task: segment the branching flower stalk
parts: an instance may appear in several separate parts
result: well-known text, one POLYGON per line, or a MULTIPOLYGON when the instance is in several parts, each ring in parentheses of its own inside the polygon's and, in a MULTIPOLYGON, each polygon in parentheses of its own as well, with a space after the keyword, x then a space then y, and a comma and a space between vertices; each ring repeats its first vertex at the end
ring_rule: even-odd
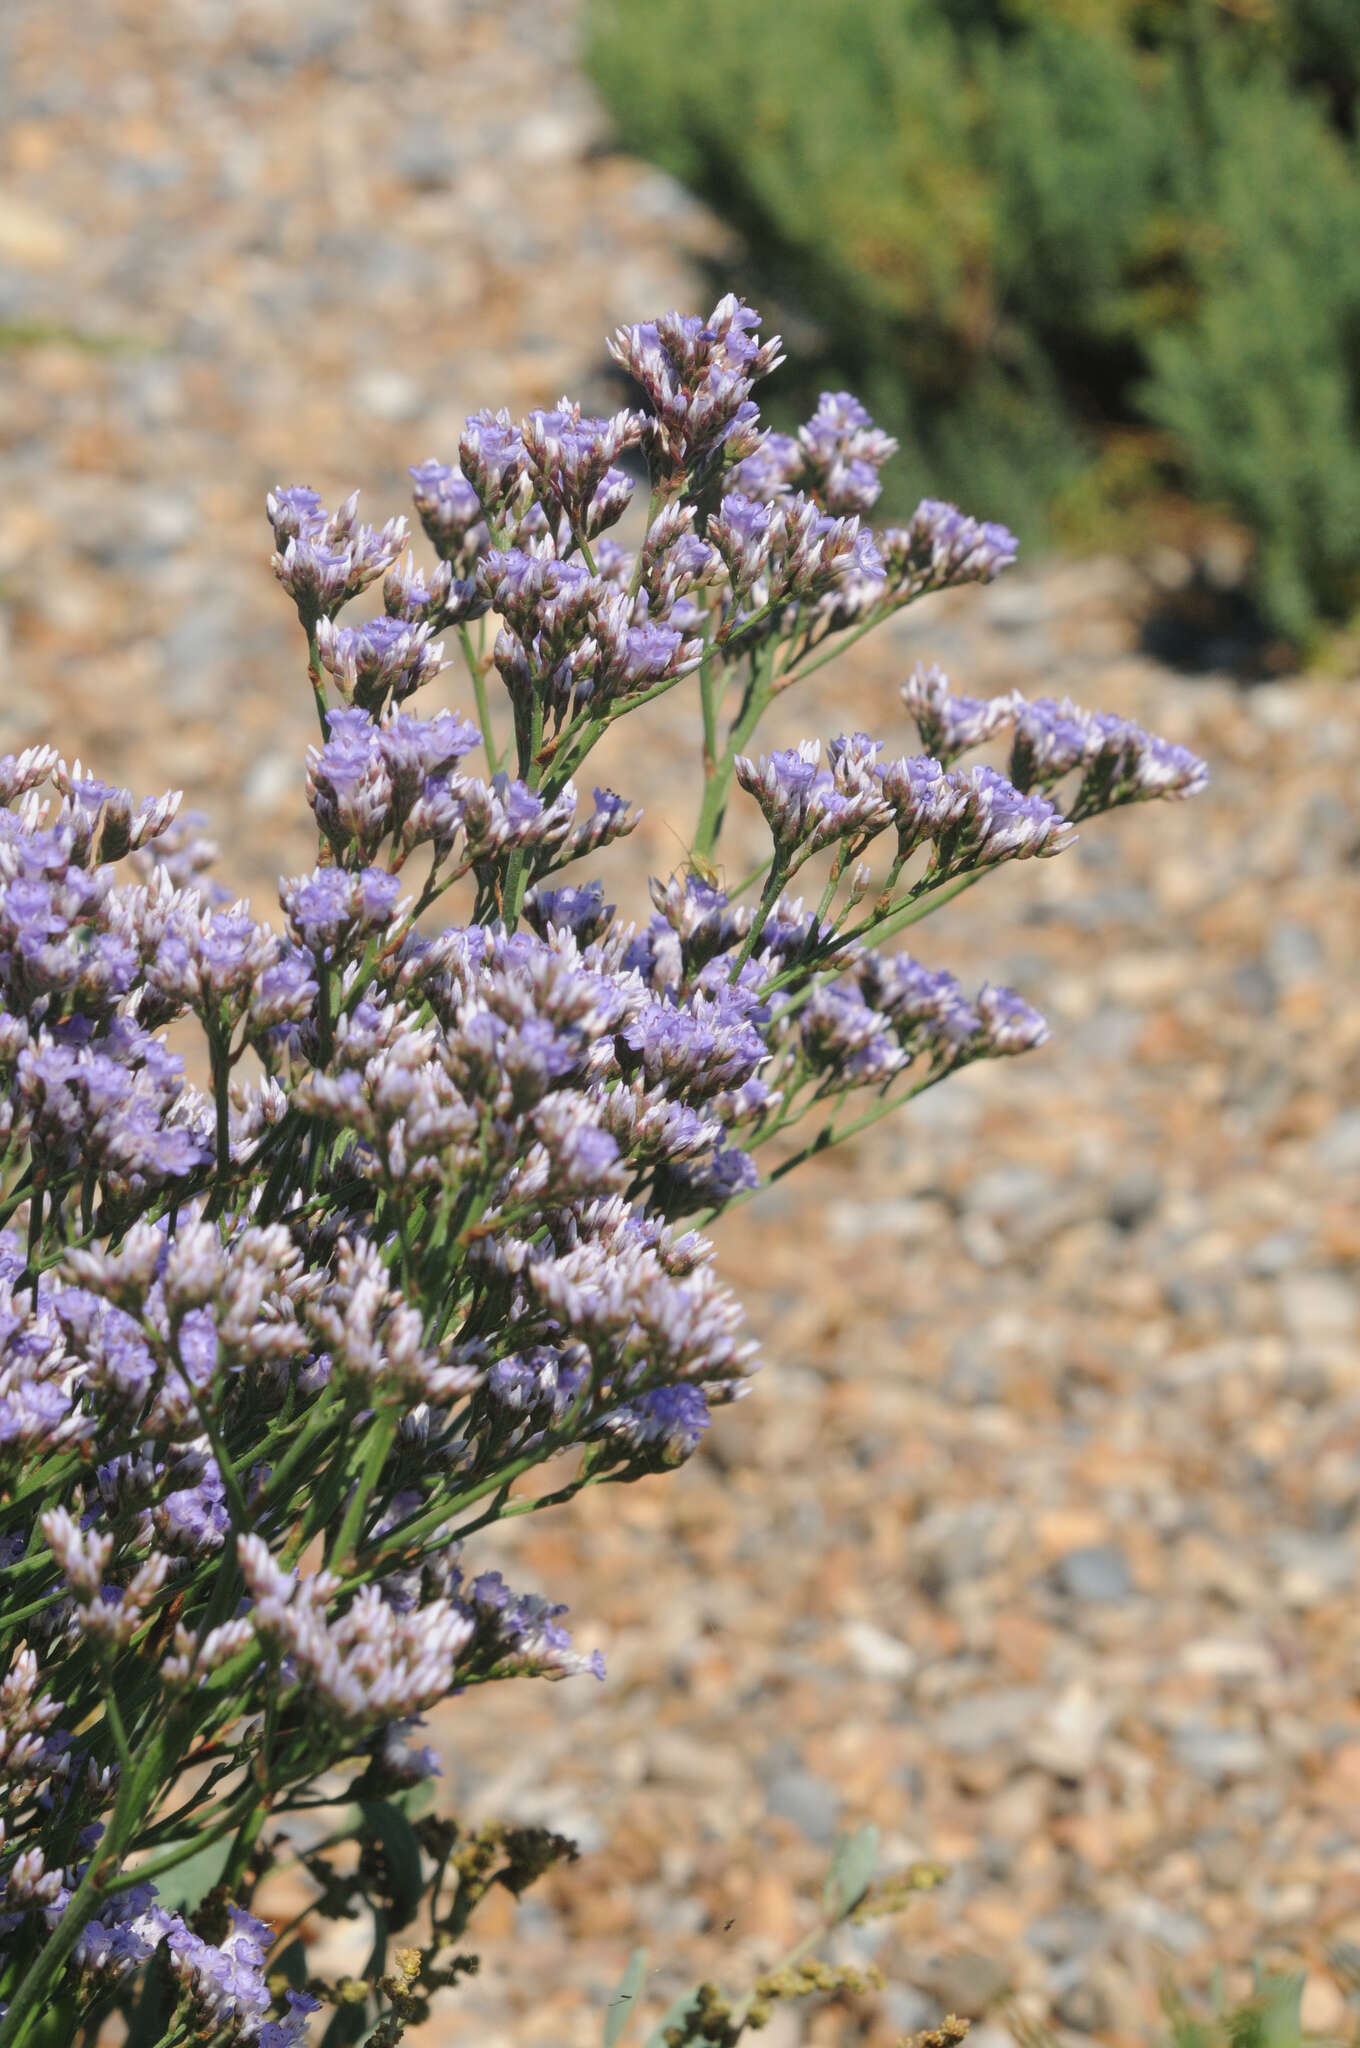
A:
POLYGON ((417 566, 401 518, 374 529, 298 486, 270 494, 274 571, 296 606, 321 731, 305 762, 318 862, 282 883, 274 921, 224 897, 174 795, 140 803, 39 746, 0 761, 0 1628, 0 2048, 92 2042, 115 2011, 135 2044, 391 2041, 471 1964, 441 1951, 491 1881, 521 1888, 564 1848, 522 1833, 462 1847, 451 1822, 415 1816, 438 1760, 414 1737, 427 1711, 464 1688, 524 1676, 604 1675, 600 1657, 574 1649, 557 1606, 478 1568, 472 1537, 491 1522, 682 1463, 756 1366, 738 1309, 695 1226, 968 1064, 1041 1045, 1044 1020, 1014 991, 961 985, 882 943, 1004 862, 1060 854, 1077 818, 1203 787, 1203 764, 1117 718, 1012 695, 982 704, 921 671, 903 689, 926 752, 895 752, 860 732, 758 756, 755 735, 774 696, 922 592, 991 579, 1015 554, 1010 535, 927 500, 902 530, 867 525, 891 443, 846 394, 829 394, 797 440, 762 429, 751 390, 780 360, 752 310, 727 297, 705 321, 672 314, 613 338, 639 403, 605 420, 574 407, 470 418, 453 468, 432 460, 412 472, 434 566, 417 566), (649 917, 619 916, 593 867, 638 821, 625 796, 575 783, 603 732, 673 689, 691 690, 703 735, 694 865, 653 886, 649 917), (351 1876, 304 1848, 319 1913, 369 1913, 373 1960, 365 1978, 329 1984, 253 1909, 288 1814, 327 1809, 360 1856, 351 1876), (734 801, 763 813, 771 851, 741 892, 724 893, 709 867, 734 801), (444 670, 442 633, 460 650, 474 712, 409 706, 444 670), (211 1092, 200 1094, 161 1034, 187 1017, 202 1027, 211 1092), (641 462, 651 485, 645 525, 631 551, 616 539, 641 462), (1009 735, 1007 767, 959 760, 1009 735), (389 1941, 413 1926, 429 1937, 388 1960, 389 1941), (367 590, 383 609, 341 622, 367 590))

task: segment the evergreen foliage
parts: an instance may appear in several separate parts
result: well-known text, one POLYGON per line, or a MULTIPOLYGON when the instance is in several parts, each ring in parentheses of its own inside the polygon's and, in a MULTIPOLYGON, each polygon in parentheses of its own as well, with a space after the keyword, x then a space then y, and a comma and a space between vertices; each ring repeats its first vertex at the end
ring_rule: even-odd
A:
POLYGON ((1321 621, 1345 619, 1360 601, 1360 179, 1354 131, 1360 65, 1360 15, 1343 0, 845 0, 593 0, 588 58, 626 147, 659 162, 742 230, 765 283, 811 315, 826 343, 808 384, 850 380, 904 443, 906 488, 968 494, 989 512, 1028 529, 1066 531, 1135 482, 1150 501, 1170 488, 1230 512, 1257 536, 1256 594, 1272 626, 1302 643, 1321 621))

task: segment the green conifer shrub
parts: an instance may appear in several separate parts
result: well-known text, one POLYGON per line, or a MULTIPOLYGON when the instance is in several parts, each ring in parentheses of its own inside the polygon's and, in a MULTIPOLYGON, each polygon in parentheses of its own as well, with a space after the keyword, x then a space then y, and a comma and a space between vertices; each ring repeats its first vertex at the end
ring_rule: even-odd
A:
POLYGON ((741 230, 763 283, 809 314, 825 342, 807 381, 853 384, 904 443, 904 488, 958 491, 1032 533, 1064 532, 1129 483, 1130 460, 1149 505, 1170 489, 1231 513, 1256 535, 1256 597, 1272 626, 1303 643, 1321 621, 1346 619, 1360 602, 1360 182, 1355 136, 1360 23, 1353 0, 853 0, 592 0, 587 58, 626 147, 663 165, 741 230))

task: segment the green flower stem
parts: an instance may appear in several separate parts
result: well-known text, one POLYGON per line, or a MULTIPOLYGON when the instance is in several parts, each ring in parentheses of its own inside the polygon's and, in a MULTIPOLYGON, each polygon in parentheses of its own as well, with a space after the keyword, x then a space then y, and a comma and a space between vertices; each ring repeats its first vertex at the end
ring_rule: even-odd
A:
POLYGON ((786 867, 777 852, 759 903, 730 973, 730 980, 735 983, 759 941, 763 929, 778 901, 786 878, 786 867))
POLYGON ((486 671, 478 650, 474 646, 468 627, 464 624, 459 627, 460 643, 472 686, 489 772, 494 776, 500 769, 500 757, 486 687, 486 671))
POLYGON ((329 1463, 312 1490, 307 1509, 293 1535, 282 1551, 281 1559, 286 1569, 293 1569, 311 1541, 324 1529, 339 1507, 350 1470, 347 1432, 358 1410, 352 1402, 346 1402, 337 1444, 329 1463))
MULTIPOLYGON (((930 1076, 913 1087, 877 1101, 874 1106, 838 1129, 833 1115, 812 1140, 771 1172, 767 1184, 772 1184, 816 1156, 848 1140, 925 1092, 956 1069, 947 1068, 930 1076)), ((726 1207, 747 1199, 760 1190, 749 1190, 738 1194, 726 1207)))
POLYGON ((893 602, 877 608, 856 626, 835 635, 835 644, 825 653, 799 667, 789 666, 781 672, 774 685, 775 692, 779 693, 805 678, 841 655, 848 648, 924 592, 914 591, 893 602))
POLYGON ((718 727, 719 709, 726 682, 725 668, 714 659, 714 650, 710 647, 705 652, 700 665, 700 691, 703 726, 703 766, 706 779, 715 772, 718 760, 718 727))
POLYGON ((222 1820, 205 1831, 197 1831, 190 1837, 119 1872, 103 1889, 110 1895, 163 1875, 195 1857, 204 1850, 238 1832, 260 1805, 259 1788, 252 1782, 223 1813, 222 1820))
MULTIPOLYGON (((279 1505, 292 1497, 295 1474, 306 1461, 312 1461, 319 1439, 326 1434, 343 1411, 343 1402, 334 1400, 320 1403, 307 1416, 291 1443, 273 1468, 270 1478, 257 1502, 257 1513, 262 1521, 279 1505)), ((258 1446, 257 1457, 267 1461, 274 1432, 258 1446)), ((281 1426, 277 1434, 284 1434, 281 1426)))
POLYGON ((711 860, 723 827, 726 805, 736 759, 751 738, 773 695, 771 676, 775 649, 773 642, 752 657, 752 671, 741 709, 729 732, 727 743, 712 772, 706 777, 703 797, 693 842, 694 853, 704 860, 711 860))
POLYGON ((365 1556, 362 1570, 342 1582, 341 1593, 352 1591, 381 1573, 391 1561, 408 1551, 410 1546, 444 1527, 468 1507, 504 1488, 507 1492, 514 1480, 553 1457, 562 1446, 555 1437, 507 1464, 481 1482, 419 1514, 389 1531, 383 1547, 365 1556))
MULTIPOLYGON (((7 1519, 33 1521, 34 1517, 20 1517, 18 1512, 30 1502, 47 1501, 57 1497, 72 1477, 82 1470, 81 1459, 67 1455, 58 1466, 44 1465, 30 1484, 21 1491, 8 1497, 4 1503, 7 1519)), ((27 1557, 7 1569, 6 1581, 42 1562, 51 1563, 50 1555, 44 1550, 27 1557)), ((6 1614, 3 1621, 6 1626, 10 1617, 6 1614)))
POLYGON ((397 1421, 395 1410, 389 1409, 385 1414, 379 1413, 370 1426, 363 1462, 358 1479, 348 1502, 335 1540, 329 1551, 326 1562, 329 1570, 342 1571, 362 1533, 364 1517, 396 1433, 397 1421))
POLYGON ((35 1309, 37 1304, 40 1272, 39 1254, 42 1243, 45 1190, 40 1181, 34 1188, 30 1197, 28 1222, 26 1267, 21 1279, 30 1281, 35 1309))
POLYGON ((696 663, 673 676, 664 678, 648 689, 596 713, 583 713, 562 730, 540 757, 540 764, 549 770, 541 787, 545 800, 557 795, 582 764, 609 726, 677 687, 696 673, 700 665, 696 663))
POLYGON ((918 894, 905 904, 878 916, 872 916, 838 936, 834 950, 839 951, 863 939, 877 940, 890 937, 924 919, 975 884, 989 869, 977 868, 918 894))
POLYGON ((323 679, 315 630, 311 628, 308 632, 308 679, 312 689, 323 745, 329 738, 328 714, 330 709, 323 679))
POLYGON ((121 1772, 126 1776, 133 1768, 133 1757, 119 1703, 118 1694, 107 1654, 99 1659, 101 1690, 103 1694, 105 1714, 112 1734, 121 1772))
MULTIPOLYGON (((267 1773, 263 1782, 253 1785, 254 1801, 238 1827, 229 1855, 218 1880, 234 1898, 269 1813, 270 1807, 267 1773)), ((270 1704, 272 1709, 275 1696, 271 1693, 270 1704)), ((266 1761, 263 1752, 259 1762, 266 1761)))
POLYGON ((0 1203, 0 1229, 8 1224, 15 1213, 29 1198, 33 1186, 35 1170, 31 1162, 0 1203))
POLYGON ((230 1170, 230 1105, 229 1090, 231 1065, 229 1040, 220 1029, 220 1020, 208 1031, 208 1042, 212 1090, 215 1106, 215 1170, 220 1181, 225 1182, 230 1170))
MULTIPOLYGON (((649 532, 656 518, 667 502, 666 494, 653 486, 649 496, 644 533, 649 532)), ((644 566, 644 549, 641 545, 637 551, 627 591, 628 598, 634 598, 641 585, 644 566)))
POLYGON ((596 577, 598 573, 595 562, 583 530, 573 526, 571 530, 573 539, 579 549, 588 572, 591 577, 596 577))
POLYGON ((462 1542, 470 1535, 497 1521, 521 1517, 549 1507, 567 1504, 586 1488, 606 1481, 610 1475, 606 1472, 584 1473, 552 1492, 529 1500, 513 1501, 508 1498, 508 1488, 496 1495, 491 1508, 453 1531, 452 1542, 462 1542))
POLYGON ((515 848, 508 858, 503 886, 501 912, 507 931, 514 931, 529 883, 523 849, 515 848))
MULTIPOLYGON (((821 967, 859 940, 888 938, 924 919, 978 881, 987 869, 975 869, 878 915, 872 915, 856 926, 839 933, 816 964, 821 967)), ((772 978, 762 989, 762 996, 767 999, 809 971, 805 962, 772 978)), ((813 992, 810 985, 780 1013, 790 1014, 813 992)))
POLYGON ((773 861, 773 856, 763 862, 734 886, 726 891, 729 900, 734 900, 742 895, 764 877, 771 867, 773 861))
POLYGON ((825 919, 830 909, 847 864, 846 849, 842 848, 833 862, 830 875, 819 902, 815 917, 816 922, 819 926, 825 919))
MULTIPOLYGON (((218 1759, 202 1784, 194 1789, 178 1807, 151 1822, 147 1827, 139 1832, 138 1840, 143 1850, 150 1852, 163 1842, 177 1843, 181 1841, 181 1829, 192 1814, 203 1818, 204 1802, 224 1778, 237 1774, 243 1768, 234 1750, 230 1755, 218 1759)), ((182 1759, 182 1768, 187 1770, 198 1766, 204 1754, 201 1750, 191 1752, 182 1759)), ((221 1810, 225 1811, 228 1801, 219 1802, 221 1810)))

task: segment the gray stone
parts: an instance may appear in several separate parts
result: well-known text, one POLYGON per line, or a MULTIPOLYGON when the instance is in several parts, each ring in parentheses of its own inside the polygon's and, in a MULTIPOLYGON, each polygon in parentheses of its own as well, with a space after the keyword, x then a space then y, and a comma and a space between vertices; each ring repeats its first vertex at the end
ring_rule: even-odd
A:
POLYGON ((1231 1292, 1227 1281, 1179 1271, 1170 1275, 1163 1285, 1163 1297, 1169 1310, 1176 1316, 1220 1330, 1231 1318, 1232 1305, 1231 1292))
POLYGON ((224 591, 206 595, 185 610, 159 643, 162 669, 160 696, 170 712, 189 717, 204 716, 222 707, 228 691, 242 622, 242 608, 232 593, 224 591))
POLYGON ((538 1895, 517 1898, 515 1914, 515 1931, 518 1938, 529 1940, 542 1940, 554 1937, 561 1930, 558 1913, 538 1895))
POLYGON ((126 574, 162 567, 166 557, 179 551, 196 531, 199 519, 191 499, 182 493, 164 490, 115 487, 84 504, 73 537, 79 553, 103 569, 126 574))
POLYGON ((1301 1258, 1306 1248, 1305 1240, 1295 1233, 1287 1231, 1275 1231, 1257 1242, 1246 1255, 1246 1270, 1256 1278, 1275 1278, 1287 1270, 1301 1258))
POLYGON ((1312 927, 1297 922, 1286 921, 1272 927, 1266 943, 1264 958, 1270 973, 1278 987, 1285 989, 1320 978, 1326 967, 1325 951, 1312 927))
POLYGON ((1173 1749, 1178 1760, 1196 1775, 1215 1785, 1262 1772, 1269 1760, 1269 1753, 1263 1739, 1253 1730, 1241 1728, 1223 1728, 1200 1722, 1189 1722, 1176 1729, 1172 1739, 1173 1749))
POLYGON ((1095 1767, 1114 1716, 1110 1701, 1101 1698, 1086 1679, 1078 1678, 1071 1681, 1051 1704, 1038 1725, 1026 1740, 1026 1756, 1056 1779, 1069 1782, 1081 1779, 1095 1767))
POLYGON ((911 1533, 911 1549, 920 1583, 933 1593, 982 1575, 1003 1556, 1008 1528, 999 1508, 989 1501, 977 1500, 934 1510, 917 1523, 911 1533))
POLYGON ((1039 1687, 1011 1686, 973 1694, 954 1702, 938 1717, 937 1738, 953 1753, 963 1755, 978 1754, 998 1745, 1015 1744, 1039 1718, 1048 1702, 1046 1693, 1039 1687))
POLYGON ((461 164, 460 153, 451 136, 427 123, 416 127, 401 137, 393 146, 390 159, 395 173, 404 183, 417 190, 434 191, 445 189, 452 184, 461 164))
POLYGON ((970 2019, 980 2019, 1010 1988, 1011 1974, 1006 1965, 994 1956, 980 1951, 962 1950, 933 1958, 921 1976, 924 1984, 946 2010, 970 2019))
POLYGON ((1360 1108, 1351 1108, 1340 1112, 1314 1142, 1313 1151, 1318 1163, 1331 1173, 1360 1173, 1360 1108))
POLYGON ((403 424, 418 418, 425 408, 425 399, 417 383, 400 369, 391 366, 375 365, 357 376, 352 386, 355 402, 366 415, 389 424, 403 424))
POLYGON ((881 2007, 891 2027, 896 2031, 908 2035, 935 2027, 943 2017, 943 2010, 938 2001, 918 1987, 891 1983, 880 1996, 881 2007))
POLYGON ((1208 1930, 1203 1921, 1193 1914, 1177 1910, 1147 1895, 1132 1900, 1126 1909, 1127 1918, 1134 1928, 1149 1939, 1179 1955, 1190 1954, 1208 1939, 1208 1930))
POLYGON ((994 1167, 978 1176, 967 1189, 966 1202, 971 1211, 998 1218, 1015 1215, 1047 1201, 1053 1193, 1052 1177, 1037 1167, 1017 1163, 994 1167))
POLYGON ((1115 1545, 1082 1546, 1065 1554, 1055 1566, 1056 1577, 1063 1591, 1075 1600, 1086 1603, 1119 1603, 1129 1598, 1135 1588, 1128 1564, 1122 1552, 1115 1545))
POLYGON ((1093 1014, 1076 1025, 1067 1035, 1074 1056, 1121 1065, 1130 1059, 1144 1028, 1144 1018, 1130 1006, 1103 1003, 1093 1014))
POLYGON ((906 1642, 866 1620, 854 1619, 845 1624, 843 1633, 846 1648, 865 1677, 901 1682, 909 1678, 915 1670, 918 1660, 916 1654, 906 1642))
POLYGON ((1278 991, 1274 975, 1265 960, 1248 960, 1234 968, 1229 978, 1233 995, 1238 1006, 1252 1016, 1264 1017, 1272 1015, 1275 1009, 1278 991))
POLYGON ((242 787, 243 799, 248 808, 255 810, 270 810, 288 792, 296 792, 300 780, 297 756, 279 751, 270 751, 260 755, 252 763, 245 776, 242 787))
POLYGON ((1054 2002, 1054 2016, 1061 2024, 1077 2032, 1091 2034, 1103 2032, 1111 2025, 1112 2015, 1109 2001, 1099 1986, 1083 1976, 1063 1989, 1054 2002))
POLYGON ((1046 623, 1053 616, 1053 600, 1043 585, 1012 577, 989 588, 977 607, 984 613, 989 624, 1005 632, 1019 632, 1033 629, 1046 623))
POLYGON ((1001 1366, 989 1353, 986 1344, 970 1334, 958 1340, 952 1349, 943 1384, 948 1397, 962 1405, 975 1406, 996 1403, 1001 1399, 1004 1377, 1001 1366))
POLYGON ((1073 1906, 1035 1920, 1026 1930, 1026 1941, 1049 1959, 1058 1962, 1079 1955, 1085 1955, 1104 1945, 1108 1938, 1109 1926, 1105 1915, 1093 1907, 1073 1906))
POLYGON ((1307 1610, 1355 1588, 1358 1559, 1355 1545, 1349 1535, 1324 1535, 1304 1530, 1276 1529, 1269 1534, 1268 1549, 1281 1574, 1280 1592, 1289 1605, 1307 1610))
POLYGON ((1198 1838, 1195 1845, 1199 1853, 1206 1881, 1216 1889, 1234 1893, 1240 1890, 1244 1878, 1245 1854, 1242 1840, 1226 1830, 1213 1830, 1198 1838))
POLYGON ((770 1814, 790 1820, 812 1842, 824 1846, 833 1842, 836 1837, 841 1800, 834 1787, 805 1769, 781 1770, 768 1786, 767 1803, 770 1814))
POLYGON ((1120 1230, 1132 1232, 1146 1222, 1159 1206, 1163 1192, 1162 1178, 1150 1165, 1132 1166, 1112 1184, 1106 1196, 1105 1211, 1108 1220, 1120 1230))
POLYGON ((1297 1341, 1348 1338, 1354 1334, 1358 1318, 1356 1290, 1352 1283, 1337 1272, 1287 1272, 1277 1282, 1281 1318, 1289 1335, 1297 1341))

